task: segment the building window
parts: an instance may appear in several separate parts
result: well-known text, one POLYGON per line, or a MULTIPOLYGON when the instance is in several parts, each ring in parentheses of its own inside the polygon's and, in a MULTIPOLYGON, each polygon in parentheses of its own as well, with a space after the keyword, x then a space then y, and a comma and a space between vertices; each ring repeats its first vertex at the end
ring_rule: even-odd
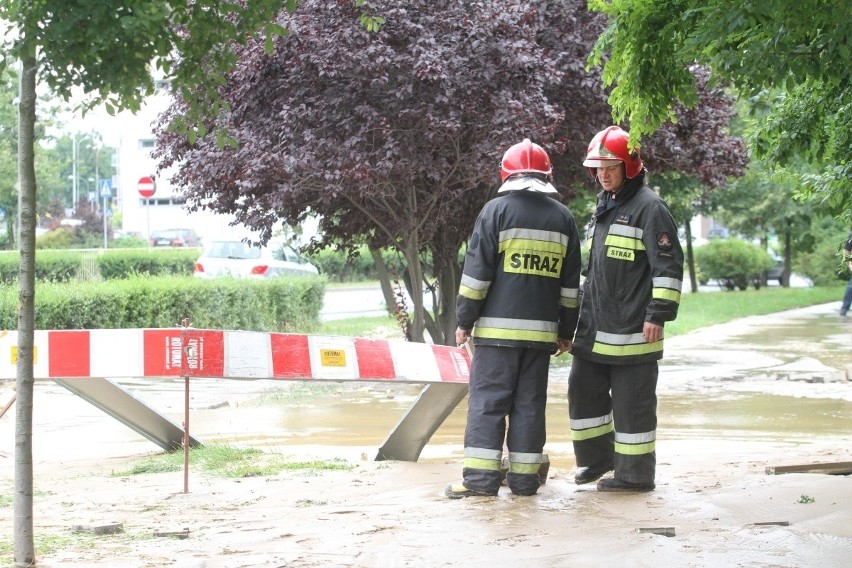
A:
POLYGON ((169 197, 153 197, 149 199, 139 198, 140 207, 151 206, 169 206, 182 205, 186 203, 186 198, 181 195, 176 195, 169 197))
POLYGON ((156 139, 139 139, 139 149, 144 150, 149 150, 155 148, 156 144, 156 139))

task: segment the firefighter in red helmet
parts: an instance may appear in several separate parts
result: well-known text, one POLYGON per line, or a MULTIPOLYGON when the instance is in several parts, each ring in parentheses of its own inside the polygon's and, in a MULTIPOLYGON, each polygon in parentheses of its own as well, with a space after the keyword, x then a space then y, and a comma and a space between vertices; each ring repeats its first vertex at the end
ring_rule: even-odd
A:
POLYGON ((655 488, 656 390, 659 360, 663 355, 663 332, 665 322, 676 319, 680 299, 683 273, 683 254, 677 235, 677 227, 667 205, 646 183, 646 171, 638 150, 631 150, 628 145, 629 133, 616 126, 611 126, 595 135, 590 143, 583 163, 601 186, 595 211, 587 230, 587 243, 590 253, 582 287, 580 316, 571 352, 573 357, 568 390, 570 425, 577 467, 575 482, 580 485, 597 481, 597 490, 623 492, 650 491, 655 488), (608 471, 614 471, 613 477, 602 478, 608 471))
POLYGON ((497 495, 502 482, 501 468, 504 445, 509 449, 506 483, 514 495, 533 495, 538 491, 545 438, 545 410, 550 356, 569 350, 578 318, 580 265, 579 231, 568 208, 553 198, 551 161, 543 148, 527 139, 508 148, 501 161, 501 186, 496 197, 484 206, 477 218, 465 258, 458 299, 456 341, 459 346, 471 339, 476 348, 470 377, 462 483, 448 485, 445 494, 450 498, 497 495))

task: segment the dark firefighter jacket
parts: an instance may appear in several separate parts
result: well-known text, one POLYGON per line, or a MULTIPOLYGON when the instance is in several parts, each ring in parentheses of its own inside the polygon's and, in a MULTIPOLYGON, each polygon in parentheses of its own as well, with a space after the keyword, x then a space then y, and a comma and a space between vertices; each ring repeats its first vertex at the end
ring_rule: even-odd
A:
POLYGON ((683 254, 677 235, 677 227, 665 202, 644 183, 644 174, 627 183, 614 200, 608 192, 598 194, 598 206, 586 233, 590 255, 581 295, 581 314, 571 354, 587 359, 608 364, 629 364, 659 360, 663 354, 663 340, 649 344, 643 338, 643 326, 645 321, 661 324, 675 319, 680 301, 683 272, 683 254))
POLYGON ((476 221, 466 254, 457 305, 457 316, 459 328, 471 330, 474 344, 526 347, 555 351, 557 338, 572 339, 577 322, 579 301, 580 255, 579 233, 573 217, 568 208, 544 193, 530 190, 518 190, 501 195, 486 203, 476 221))

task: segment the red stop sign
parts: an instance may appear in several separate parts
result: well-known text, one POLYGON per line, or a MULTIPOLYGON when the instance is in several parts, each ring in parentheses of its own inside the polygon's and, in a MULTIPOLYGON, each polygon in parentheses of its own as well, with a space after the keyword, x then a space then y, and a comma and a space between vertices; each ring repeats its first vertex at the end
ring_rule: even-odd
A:
POLYGON ((151 177, 146 176, 140 178, 137 184, 137 189, 140 195, 144 198, 149 198, 155 194, 156 188, 155 180, 151 177))

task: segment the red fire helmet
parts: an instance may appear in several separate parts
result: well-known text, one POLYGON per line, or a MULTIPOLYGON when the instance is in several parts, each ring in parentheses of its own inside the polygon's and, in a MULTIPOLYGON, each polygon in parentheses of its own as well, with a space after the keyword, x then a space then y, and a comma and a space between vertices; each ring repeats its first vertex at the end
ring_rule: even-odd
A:
POLYGON ((643 164, 638 150, 628 151, 629 134, 617 126, 611 126, 596 134, 588 146, 587 153, 583 165, 589 168, 590 173, 594 177, 596 173, 594 168, 601 167, 607 167, 622 161, 625 169, 625 176, 631 179, 636 177, 643 170, 643 164))
POLYGON ((552 166, 548 155, 542 147, 533 143, 528 139, 524 139, 523 141, 510 147, 505 153, 502 159, 501 166, 501 178, 504 182, 511 175, 518 173, 540 173, 552 178, 552 166))

